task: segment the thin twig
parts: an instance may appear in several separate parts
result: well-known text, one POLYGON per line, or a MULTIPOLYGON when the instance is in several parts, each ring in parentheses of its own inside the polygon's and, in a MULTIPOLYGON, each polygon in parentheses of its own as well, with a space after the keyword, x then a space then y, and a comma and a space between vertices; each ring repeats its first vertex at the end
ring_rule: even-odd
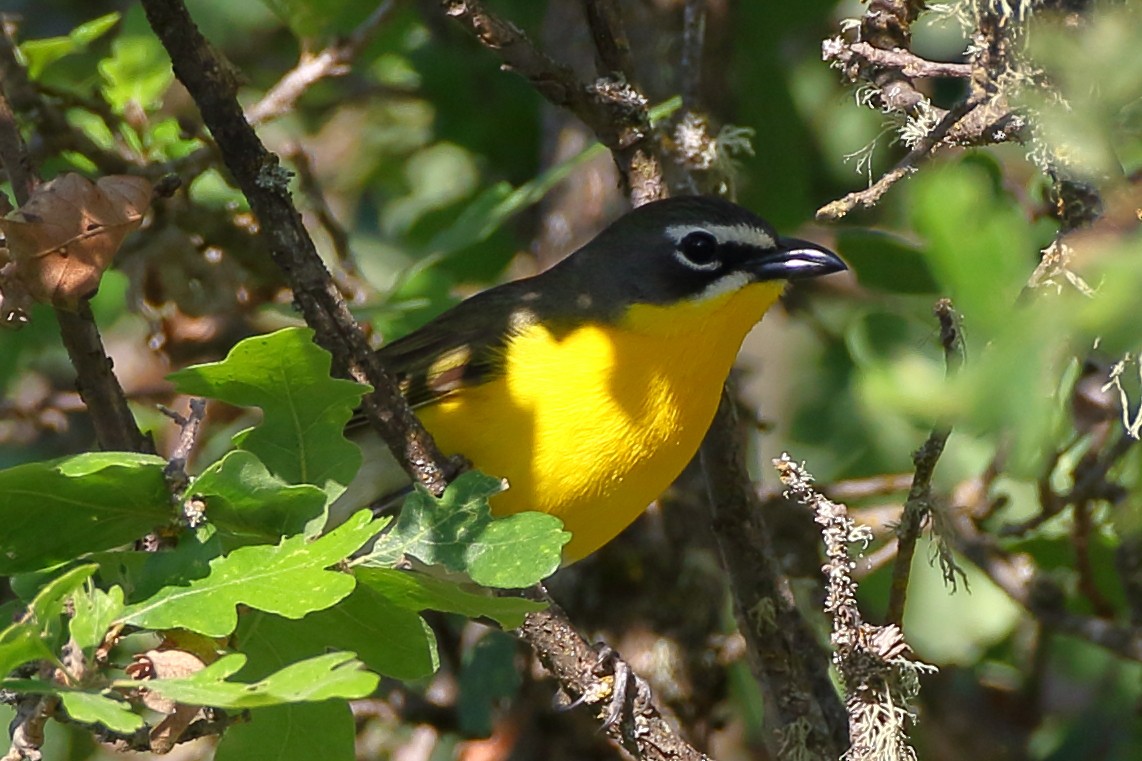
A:
POLYGON ((1053 453, 1038 482, 1040 512, 1022 521, 1010 523, 999 528, 998 535, 1002 537, 1021 536, 1039 527, 1062 512, 1069 506, 1092 500, 1112 498, 1119 487, 1107 482, 1106 477, 1110 470, 1130 449, 1138 441, 1124 431, 1111 447, 1096 457, 1083 457, 1075 468, 1073 475, 1074 481, 1070 490, 1064 494, 1057 493, 1050 482, 1062 452, 1053 453))
POLYGON ((852 502, 873 497, 878 497, 908 490, 913 480, 913 473, 898 473, 894 474, 884 474, 861 478, 857 478, 834 482, 823 488, 829 498, 841 502, 852 502))
POLYGON ((190 455, 196 444, 206 412, 206 400, 195 396, 189 400, 189 413, 185 417, 177 412, 159 404, 160 411, 175 422, 180 428, 179 438, 168 459, 164 474, 172 494, 178 497, 182 495, 190 481, 186 469, 190 455))
POLYGON ((932 78, 936 77, 967 78, 971 76, 972 68, 971 64, 932 61, 916 55, 908 50, 899 48, 889 49, 879 48, 865 41, 842 43, 835 49, 827 47, 826 60, 834 60, 844 66, 853 64, 874 66, 885 69, 896 69, 909 78, 932 78))
POLYGON ((1076 503, 1080 501, 1105 498, 1108 491, 1106 477, 1110 470, 1138 441, 1128 432, 1123 432, 1119 439, 1090 466, 1082 469, 1076 474, 1072 488, 1063 500, 1067 503, 1076 503))
POLYGON ((1078 576, 1077 583, 1078 590, 1086 599, 1094 613, 1099 617, 1109 619, 1114 617, 1115 613, 1113 606, 1102 593, 1096 581, 1090 555, 1090 541, 1093 525, 1090 512, 1091 506, 1089 502, 1083 501, 1075 504, 1073 510, 1074 518, 1071 535, 1075 556, 1074 566, 1078 576))
POLYGON ((315 83, 325 78, 343 75, 348 72, 352 62, 375 36, 383 24, 388 19, 396 5, 395 0, 382 0, 368 17, 346 37, 339 39, 315 55, 304 54, 298 64, 288 72, 256 103, 246 111, 246 115, 252 125, 258 126, 281 116, 292 110, 297 100, 315 83))
MULTIPOLYGON (((932 509, 931 483, 935 469, 951 431, 948 426, 935 426, 927 439, 913 455, 914 475, 897 530, 897 552, 893 566, 891 588, 886 617, 887 622, 898 626, 902 624, 912 563, 920 532, 932 509)), ((950 375, 956 372, 962 361, 962 339, 955 310, 949 299, 940 299, 934 310, 940 324, 940 335, 945 357, 946 372, 950 375)))
POLYGON ((332 244, 333 252, 340 272, 334 271, 332 274, 339 288, 351 299, 355 301, 363 296, 366 287, 356 276, 358 272, 351 250, 349 233, 336 218, 327 201, 315 174, 309 155, 300 145, 294 144, 286 149, 285 154, 297 171, 299 188, 308 200, 319 223, 329 236, 332 244))
POLYGON ((701 108, 702 100, 700 96, 702 85, 703 51, 705 43, 706 13, 706 0, 686 0, 683 12, 682 44, 679 68, 680 89, 684 110, 691 111, 701 108))
POLYGON ((975 502, 989 493, 986 486, 968 482, 957 488, 949 516, 947 537, 962 554, 981 570, 1014 601, 1025 609, 1044 626, 1054 631, 1080 638, 1130 660, 1142 662, 1142 627, 1125 625, 1101 618, 1072 613, 1066 609, 1064 591, 1053 581, 1039 574, 1033 561, 1028 555, 1011 553, 1002 548, 995 539, 981 532, 969 518, 981 508, 975 502))
POLYGON ((908 153, 892 168, 867 189, 849 194, 840 199, 830 202, 816 211, 816 219, 823 221, 837 221, 857 207, 872 207, 897 182, 917 170, 918 163, 936 149, 955 124, 972 112, 979 105, 972 97, 963 101, 950 110, 931 131, 924 135, 908 153))
POLYGON ((646 98, 627 82, 601 78, 588 86, 577 80, 570 68, 555 62, 535 47, 518 27, 488 11, 479 0, 443 0, 444 11, 475 36, 480 43, 497 54, 507 67, 528 79, 539 93, 554 105, 568 109, 585 123, 602 143, 612 151, 624 185, 629 188, 632 204, 638 206, 666 195, 666 187, 662 177, 661 162, 650 141, 650 129, 646 98))

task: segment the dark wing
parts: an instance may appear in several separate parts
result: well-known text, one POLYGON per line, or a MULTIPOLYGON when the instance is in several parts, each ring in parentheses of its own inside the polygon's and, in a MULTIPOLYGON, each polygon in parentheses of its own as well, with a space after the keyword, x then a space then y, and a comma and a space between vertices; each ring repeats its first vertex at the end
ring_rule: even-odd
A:
MULTIPOLYGON (((539 317, 527 307, 528 289, 520 283, 512 283, 483 292, 464 301, 408 335, 385 345, 377 353, 385 367, 399 384, 403 395, 413 407, 432 403, 463 388, 481 384, 497 376, 501 369, 504 349, 512 334, 534 323, 539 317)), ((351 429, 364 422, 359 411, 347 426, 351 429)))

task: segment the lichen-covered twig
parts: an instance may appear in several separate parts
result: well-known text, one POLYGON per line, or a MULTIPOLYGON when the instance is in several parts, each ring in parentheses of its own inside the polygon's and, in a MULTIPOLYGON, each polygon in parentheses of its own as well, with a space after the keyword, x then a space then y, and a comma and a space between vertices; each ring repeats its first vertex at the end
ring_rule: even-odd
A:
POLYGON ((907 731, 914 718, 910 708, 919 688, 918 672, 930 668, 907 658, 910 650, 899 627, 893 624, 874 626, 864 622, 856 598, 856 582, 852 575, 855 564, 848 551, 852 543, 868 543, 872 534, 866 527, 858 526, 848 515, 845 506, 827 499, 812 487, 812 477, 802 466, 784 455, 773 461, 788 495, 810 508, 821 527, 826 549, 826 599, 824 610, 833 620, 831 642, 834 650, 833 661, 842 679, 849 724, 850 747, 843 757, 848 761, 911 761, 916 757, 908 739, 907 731))
POLYGON ((816 213, 817 220, 832 221, 839 220, 855 208, 873 206, 897 182, 918 169, 918 164, 940 145, 953 126, 968 115, 979 103, 970 97, 947 112, 935 127, 921 137, 910 151, 891 169, 865 190, 851 193, 839 199, 822 206, 816 213))
POLYGON ((1021 140, 1026 136, 1027 120, 1012 111, 997 82, 1009 67, 1011 27, 989 23, 995 14, 981 13, 975 36, 975 50, 968 63, 933 62, 911 53, 911 26, 926 4, 912 0, 871 0, 863 17, 851 26, 858 31, 854 39, 841 35, 825 40, 822 47, 823 58, 839 68, 849 82, 872 87, 861 101, 886 113, 902 115, 907 119, 900 136, 910 148, 909 153, 865 191, 851 193, 818 209, 818 220, 837 220, 856 208, 874 206, 890 187, 917 169, 919 162, 941 147, 993 144, 1021 140), (971 83, 967 97, 948 111, 934 105, 917 85, 917 78, 965 78, 971 83))

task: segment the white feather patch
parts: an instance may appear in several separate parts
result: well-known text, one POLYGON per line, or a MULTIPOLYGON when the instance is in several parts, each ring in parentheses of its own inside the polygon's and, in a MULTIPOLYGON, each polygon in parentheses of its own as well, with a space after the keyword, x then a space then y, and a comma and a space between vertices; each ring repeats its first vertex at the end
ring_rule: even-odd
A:
POLYGON ((709 284, 699 293, 691 298, 692 301, 701 302, 725 294, 735 292, 749 284, 752 280, 747 274, 741 271, 735 271, 726 274, 709 284))
POLYGON ((678 244, 687 234, 697 231, 705 231, 714 235, 720 244, 740 244, 752 246, 761 249, 772 249, 776 247, 776 240, 764 230, 744 223, 733 225, 710 224, 704 225, 673 225, 666 228, 666 234, 678 244))

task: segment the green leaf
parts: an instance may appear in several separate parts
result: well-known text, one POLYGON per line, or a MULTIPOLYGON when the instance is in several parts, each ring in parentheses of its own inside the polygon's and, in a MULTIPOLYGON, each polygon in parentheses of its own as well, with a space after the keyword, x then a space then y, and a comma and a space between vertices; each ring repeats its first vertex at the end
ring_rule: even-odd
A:
POLYGON ((523 588, 538 582, 556 571, 561 564, 562 548, 570 538, 570 533, 562 530, 562 522, 553 516, 537 512, 524 512, 493 520, 470 546, 468 552, 467 572, 478 584, 499 588, 523 588))
POLYGON ((248 761, 253 758, 269 761, 356 761, 355 746, 356 725, 350 706, 344 701, 331 700, 317 703, 298 703, 251 709, 248 720, 229 726, 219 741, 212 761, 248 761))
POLYGON ((34 80, 38 80, 47 66, 56 61, 69 55, 82 52, 94 41, 112 29, 119 20, 121 14, 114 12, 81 24, 71 31, 68 35, 27 41, 20 45, 20 51, 26 60, 29 76, 34 80))
POLYGON ((109 549, 135 540, 171 518, 170 495, 163 477, 164 460, 156 456, 122 452, 96 452, 45 462, 30 463, 0 471, 0 553, 0 574, 11 574, 43 568, 73 559, 85 553, 109 549))
POLYGON ((515 628, 522 624, 526 614, 546 609, 545 603, 519 598, 497 596, 485 589, 474 584, 465 586, 460 583, 422 573, 379 567, 360 567, 354 570, 359 582, 373 589, 392 603, 413 611, 434 610, 458 614, 471 618, 485 617, 493 619, 505 628, 515 628))
POLYGON ((195 580, 206 577, 211 571, 211 564, 225 552, 217 532, 208 524, 198 530, 184 532, 174 547, 151 553, 111 553, 94 557, 101 563, 100 577, 108 583, 117 583, 123 586, 126 598, 135 603, 155 595, 162 587, 186 586, 195 580))
POLYGON ((181 393, 207 396, 241 406, 256 406, 264 411, 264 419, 258 426, 235 437, 235 444, 255 455, 277 476, 292 484, 315 484, 335 499, 352 478, 360 464, 360 450, 344 438, 342 431, 366 387, 354 382, 330 378, 330 355, 312 342, 312 330, 289 327, 268 335, 251 337, 238 343, 223 361, 190 367, 169 376, 181 393))
POLYGON ((33 620, 43 626, 61 614, 66 600, 90 578, 99 567, 95 564, 85 564, 69 570, 44 585, 28 606, 28 610, 33 620))
POLYGON ((71 690, 65 690, 58 693, 70 717, 81 722, 93 724, 102 724, 114 731, 124 733, 133 732, 144 724, 143 718, 132 712, 130 705, 124 700, 112 698, 109 692, 101 694, 71 690))
POLYGON ((562 181, 578 167, 606 151, 600 143, 593 143, 576 155, 545 171, 538 176, 514 189, 508 182, 499 182, 481 192, 473 201, 469 203, 450 226, 443 229, 430 240, 426 250, 435 255, 446 255, 486 239, 516 214, 541 200, 550 189, 562 181))
POLYGON ((842 229, 837 235, 837 250, 850 266, 863 286, 892 293, 917 294, 934 294, 939 290, 927 261, 918 247, 899 237, 885 232, 863 229, 842 229))
POLYGON ((102 89, 103 95, 116 112, 121 113, 132 103, 148 111, 153 110, 161 104, 161 98, 173 81, 173 74, 169 59, 163 47, 150 29, 140 6, 134 6, 125 14, 122 30, 112 45, 112 56, 100 62, 99 70, 104 82, 102 89))
POLYGON ((228 453, 220 460, 211 465, 189 485, 188 494, 205 497, 207 501, 207 516, 212 523, 231 534, 245 538, 276 541, 281 536, 301 533, 311 519, 323 516, 326 494, 320 489, 309 484, 291 485, 273 475, 255 455, 245 450, 236 450, 228 453))
POLYGON ((7 674, 25 663, 37 660, 55 660, 55 655, 45 642, 39 628, 29 623, 15 623, 0 632, 0 676, 7 674))
POLYGON ((260 659, 257 653, 270 654, 286 662, 272 662, 274 669, 333 649, 351 651, 373 671, 402 680, 417 679, 432 674, 438 666, 435 638, 431 630, 417 612, 396 605, 372 589, 358 585, 352 594, 333 607, 312 613, 297 622, 267 615, 248 616, 238 629, 238 641, 242 650, 250 655, 252 676, 259 677, 269 672, 264 654, 260 659))
POLYGON ((377 533, 386 521, 373 519, 363 510, 329 534, 312 541, 301 535, 291 536, 275 546, 258 545, 240 548, 226 556, 211 560, 209 575, 179 586, 165 586, 150 598, 127 607, 120 620, 125 623, 154 629, 185 628, 209 636, 225 636, 233 631, 237 623, 236 606, 240 604, 292 618, 331 606, 351 593, 355 584, 353 576, 344 572, 323 570, 346 559, 377 533))
POLYGON ((106 592, 97 588, 92 588, 86 591, 78 591, 72 596, 74 612, 70 625, 70 633, 77 646, 84 650, 88 655, 103 642, 105 635, 124 608, 124 593, 122 587, 114 586, 106 592))
POLYGON ((131 712, 129 705, 124 701, 111 696, 111 692, 95 693, 69 687, 54 682, 32 679, 0 679, 0 689, 21 693, 58 695, 71 717, 82 722, 91 723, 101 723, 118 732, 131 732, 143 725, 143 718, 131 712))
POLYGON ((355 659, 353 653, 334 652, 293 664, 255 683, 246 683, 227 681, 246 664, 246 656, 238 653, 228 655, 188 677, 142 681, 118 680, 113 685, 121 689, 136 689, 142 687, 177 702, 231 709, 244 709, 298 702, 322 701, 334 698, 354 699, 368 696, 379 684, 379 677, 364 670, 361 662, 355 659))
POLYGON ((557 518, 543 513, 528 512, 492 519, 488 499, 503 489, 501 480, 471 470, 455 480, 438 500, 420 486, 406 499, 393 530, 379 539, 365 562, 369 564, 391 566, 407 554, 429 564, 440 564, 451 570, 466 573, 478 584, 503 588, 525 588, 557 570, 561 561, 561 547, 571 538, 557 518))
POLYGON ((988 168, 975 162, 925 169, 913 184, 916 229, 926 237, 931 268, 940 284, 940 291, 949 295, 978 338, 989 340, 1000 329, 1010 323, 1011 307, 1035 266, 1030 226, 1022 210, 1009 198, 996 189, 988 168))

